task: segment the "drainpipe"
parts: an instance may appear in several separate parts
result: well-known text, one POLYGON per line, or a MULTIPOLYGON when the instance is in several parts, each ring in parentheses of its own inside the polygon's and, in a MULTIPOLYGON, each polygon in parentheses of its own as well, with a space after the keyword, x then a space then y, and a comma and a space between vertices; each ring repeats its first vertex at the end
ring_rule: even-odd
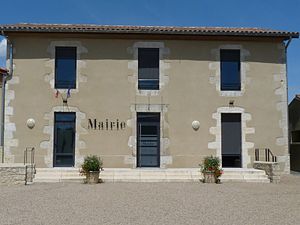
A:
POLYGON ((7 44, 7 48, 9 48, 8 55, 9 53, 10 67, 9 71, 8 73, 4 73, 2 79, 2 92, 1 107, 2 111, 1 112, 1 135, 0 139, 2 148, 2 163, 4 163, 4 140, 5 122, 5 101, 6 87, 6 83, 8 79, 10 79, 13 73, 13 46, 12 44, 6 36, 7 44))
POLYGON ((289 120, 289 115, 288 104, 289 106, 288 99, 288 71, 287 60, 288 62, 287 57, 287 51, 288 47, 290 44, 292 40, 292 38, 291 36, 285 45, 285 57, 286 73, 286 95, 287 93, 286 100, 287 105, 286 103, 287 115, 287 127, 288 131, 287 129, 288 134, 287 135, 288 141, 287 145, 288 149, 288 155, 290 155, 290 137, 289 120))
POLYGON ((2 154, 1 159, 2 157, 2 163, 4 163, 4 124, 5 114, 4 116, 5 112, 5 87, 7 74, 3 73, 2 76, 2 92, 1 109, 2 109, 1 114, 1 140, 0 138, 2 149, 2 154))

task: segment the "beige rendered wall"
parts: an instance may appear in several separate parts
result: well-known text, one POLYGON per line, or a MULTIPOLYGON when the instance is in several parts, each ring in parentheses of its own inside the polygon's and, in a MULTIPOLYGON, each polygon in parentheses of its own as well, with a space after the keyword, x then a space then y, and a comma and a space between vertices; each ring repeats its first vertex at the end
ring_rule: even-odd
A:
POLYGON ((283 44, 276 42, 254 42, 159 40, 104 39, 88 38, 64 38, 63 35, 49 38, 45 35, 41 36, 15 36, 9 37, 14 45, 14 77, 8 84, 7 100, 8 112, 6 119, 6 161, 21 162, 24 148, 33 145, 36 149, 36 161, 38 167, 53 167, 53 119, 54 111, 73 111, 77 112, 76 137, 76 166, 80 165, 85 155, 94 154, 103 156, 105 167, 118 167, 135 168, 136 145, 135 141, 136 111, 146 111, 161 112, 161 167, 197 167, 203 157, 209 155, 220 155, 220 112, 242 112, 243 156, 243 167, 252 167, 255 147, 269 147, 278 157, 283 171, 289 171, 289 160, 287 143, 285 53, 283 44), (63 106, 61 98, 55 98, 54 81, 54 46, 76 46, 78 50, 77 89, 72 91, 68 103, 69 108, 63 106), (137 47, 160 47, 160 91, 142 92, 137 90, 137 47), (238 92, 219 92, 219 48, 241 49, 242 69, 242 90, 238 92), (102 121, 106 119, 124 121, 128 125, 122 130, 88 130, 88 118, 102 121), (35 128, 31 130, 26 127, 27 118, 33 118, 36 122, 35 128), (193 130, 191 123, 196 119, 201 123, 198 131, 193 130), (229 107, 230 100, 234 100, 234 107, 229 107))

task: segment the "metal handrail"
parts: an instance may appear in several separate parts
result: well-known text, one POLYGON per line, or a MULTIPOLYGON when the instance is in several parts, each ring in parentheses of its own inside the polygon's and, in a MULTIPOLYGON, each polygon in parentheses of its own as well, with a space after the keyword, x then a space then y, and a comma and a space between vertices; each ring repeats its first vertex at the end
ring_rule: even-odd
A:
POLYGON ((33 177, 32 177, 36 172, 34 162, 35 148, 33 147, 26 147, 26 149, 24 151, 24 157, 25 173, 25 185, 27 184, 28 180, 31 182, 32 182, 33 177), (28 168, 32 169, 31 170, 32 176, 31 176, 28 178, 28 168), (30 153, 30 164, 28 161, 28 153, 30 153))
MULTIPOLYGON (((268 162, 277 162, 277 156, 275 156, 269 148, 265 148, 264 150, 265 154, 265 161, 268 162)), ((255 161, 260 161, 260 150, 261 149, 257 148, 255 150, 255 161)))
POLYGON ((28 164, 28 152, 30 152, 30 164, 33 165, 34 163, 34 158, 35 148, 33 147, 26 147, 26 149, 24 151, 24 165, 28 164))

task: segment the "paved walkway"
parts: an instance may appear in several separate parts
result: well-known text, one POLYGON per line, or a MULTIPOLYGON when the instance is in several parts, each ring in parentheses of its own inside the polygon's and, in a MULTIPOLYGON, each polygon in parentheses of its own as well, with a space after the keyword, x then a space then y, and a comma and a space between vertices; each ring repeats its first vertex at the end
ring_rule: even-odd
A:
POLYGON ((146 225, 150 224, 157 225, 172 225, 187 224, 198 225, 203 224, 234 225, 259 225, 268 224, 293 225, 300 224, 300 175, 290 175, 282 178, 282 182, 277 184, 232 183, 217 184, 188 183, 107 183, 95 185, 89 185, 74 183, 37 184, 22 186, 0 187, 0 225, 11 225, 58 225, 73 224, 88 225, 95 224, 100 225, 113 224, 146 225))

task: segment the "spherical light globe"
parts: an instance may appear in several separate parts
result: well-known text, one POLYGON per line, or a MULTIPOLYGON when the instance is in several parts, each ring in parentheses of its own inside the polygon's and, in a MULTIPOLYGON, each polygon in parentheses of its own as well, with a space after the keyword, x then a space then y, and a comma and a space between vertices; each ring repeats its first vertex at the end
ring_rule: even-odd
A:
POLYGON ((194 130, 198 130, 200 127, 200 122, 198 121, 193 121, 192 123, 192 127, 194 130))
POLYGON ((26 125, 27 123, 27 127, 30 129, 33 129, 35 125, 35 120, 31 118, 29 120, 28 118, 26 125))

